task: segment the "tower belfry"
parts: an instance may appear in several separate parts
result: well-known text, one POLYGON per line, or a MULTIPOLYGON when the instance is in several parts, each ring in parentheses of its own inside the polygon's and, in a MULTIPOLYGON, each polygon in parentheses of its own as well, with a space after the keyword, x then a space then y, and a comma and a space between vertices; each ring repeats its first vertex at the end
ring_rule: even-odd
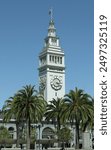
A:
POLYGON ((39 91, 43 94, 46 101, 51 101, 54 97, 55 99, 58 97, 60 98, 64 96, 65 92, 65 68, 64 53, 63 49, 60 46, 59 38, 56 34, 56 30, 52 13, 52 10, 49 11, 51 17, 49 22, 48 33, 45 39, 44 40, 44 46, 40 54, 39 55, 39 91))

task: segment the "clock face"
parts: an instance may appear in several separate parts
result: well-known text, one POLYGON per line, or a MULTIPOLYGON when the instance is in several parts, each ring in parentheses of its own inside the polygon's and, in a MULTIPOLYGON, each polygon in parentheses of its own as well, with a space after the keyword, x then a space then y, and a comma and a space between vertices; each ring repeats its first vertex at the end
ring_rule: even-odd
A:
POLYGON ((51 83, 51 87, 55 90, 60 90, 62 87, 62 81, 58 76, 54 76, 51 80, 50 85, 51 83))

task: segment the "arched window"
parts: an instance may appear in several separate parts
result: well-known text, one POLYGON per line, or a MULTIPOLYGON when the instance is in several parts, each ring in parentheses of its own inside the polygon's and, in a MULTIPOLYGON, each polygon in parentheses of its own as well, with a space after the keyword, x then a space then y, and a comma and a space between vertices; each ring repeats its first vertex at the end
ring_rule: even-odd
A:
POLYGON ((9 127, 8 130, 10 134, 12 139, 13 139, 14 135, 14 127, 9 127))
POLYGON ((9 127, 8 130, 10 131, 14 131, 14 127, 9 127))

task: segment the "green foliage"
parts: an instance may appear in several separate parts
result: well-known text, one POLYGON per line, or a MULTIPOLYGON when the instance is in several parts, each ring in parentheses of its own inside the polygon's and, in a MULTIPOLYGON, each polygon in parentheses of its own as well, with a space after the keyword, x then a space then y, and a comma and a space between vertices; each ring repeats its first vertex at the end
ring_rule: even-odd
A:
POLYGON ((66 127, 65 127, 61 129, 57 132, 57 136, 59 137, 59 140, 66 141, 67 142, 71 140, 72 138, 72 134, 70 129, 66 127))
POLYGON ((0 128, 0 139, 11 139, 10 133, 9 132, 6 127, 2 126, 0 128))

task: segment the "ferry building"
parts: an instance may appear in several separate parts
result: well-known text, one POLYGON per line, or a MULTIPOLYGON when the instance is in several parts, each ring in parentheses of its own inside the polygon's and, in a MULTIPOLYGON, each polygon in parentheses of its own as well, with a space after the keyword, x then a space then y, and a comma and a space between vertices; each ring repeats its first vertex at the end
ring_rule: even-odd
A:
MULTIPOLYGON (((60 40, 56 33, 56 30, 54 20, 52 15, 51 13, 51 17, 49 23, 47 36, 45 37, 44 42, 43 48, 40 50, 39 57, 38 75, 39 81, 39 92, 43 94, 44 95, 44 99, 48 102, 54 98, 54 99, 61 98, 65 95, 65 56, 64 51, 61 47, 60 42, 60 40)), ((39 140, 43 141, 48 140, 50 141, 55 138, 54 129, 55 131, 55 125, 50 122, 46 123, 48 122, 43 121, 42 124, 33 125, 36 129, 37 137, 36 135, 37 140, 39 140)), ((83 148, 91 148, 92 146, 92 140, 90 131, 85 132, 87 133, 81 133, 80 138, 80 144, 81 144, 83 148)), ((3 125, 7 127, 11 134, 13 139, 16 139, 16 126, 13 119, 9 122, 10 123, 4 124, 2 121, 2 116, 0 116, 0 126, 3 125)), ((70 130, 72 130, 73 138, 70 142, 70 147, 73 147, 75 144, 75 127, 74 127, 70 130)), ((36 144, 36 148, 40 149, 38 150, 42 149, 44 144, 41 144, 42 142, 38 144, 36 144)), ((51 146, 56 147, 57 145, 57 143, 56 142, 51 145, 51 146)))

